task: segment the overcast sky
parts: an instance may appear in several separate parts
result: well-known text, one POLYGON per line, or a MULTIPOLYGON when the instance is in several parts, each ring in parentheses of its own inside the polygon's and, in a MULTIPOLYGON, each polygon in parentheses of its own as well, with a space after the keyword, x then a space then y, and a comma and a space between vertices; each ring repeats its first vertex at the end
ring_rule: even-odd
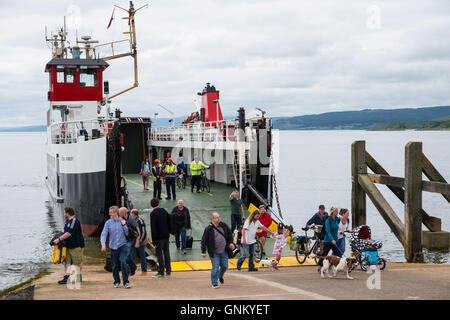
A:
MULTIPOLYGON (((143 9, 136 15, 139 73, 139 87, 115 99, 114 104, 130 115, 152 115, 156 111, 163 117, 169 117, 168 113, 156 105, 162 104, 175 112, 176 116, 183 116, 195 110, 194 100, 207 82, 213 83, 220 92, 221 105, 224 115, 234 116, 239 106, 244 106, 249 110, 258 107, 267 110, 271 116, 288 116, 369 108, 389 108, 449 105, 450 61, 450 1, 373 1, 357 0, 353 1, 319 0, 312 1, 290 0, 162 0, 142 1, 134 1, 135 9, 148 2, 148 9, 143 9)), ((74 44, 76 27, 79 35, 90 35, 101 43, 127 38, 121 32, 126 31, 127 23, 120 10, 116 10, 112 27, 106 30, 114 4, 128 8, 128 1, 59 0, 51 1, 0 1, 0 126, 44 124, 47 107, 48 74, 44 72, 45 65, 51 58, 51 52, 44 40, 45 25, 51 31, 63 24, 63 16, 67 15, 70 41, 74 44)), ((112 61, 104 76, 110 83, 111 94, 132 85, 132 59, 128 57, 112 61)))

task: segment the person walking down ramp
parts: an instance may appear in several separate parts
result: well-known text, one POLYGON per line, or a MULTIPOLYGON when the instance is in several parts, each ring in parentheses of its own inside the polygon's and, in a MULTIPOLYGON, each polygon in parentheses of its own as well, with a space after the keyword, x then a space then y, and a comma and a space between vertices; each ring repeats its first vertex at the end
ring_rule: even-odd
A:
POLYGON ((171 262, 169 249, 170 225, 169 215, 167 211, 163 208, 159 208, 159 201, 156 197, 151 200, 151 205, 153 209, 150 215, 150 220, 151 234, 152 242, 156 249, 156 254, 158 262, 158 273, 152 277, 155 278, 160 278, 164 277, 164 272, 166 272, 166 276, 171 276, 171 262))
POLYGON ((141 263, 141 272, 146 274, 147 270, 147 263, 145 255, 145 249, 147 242, 148 237, 147 236, 146 226, 145 222, 143 218, 139 217, 139 213, 137 209, 132 209, 130 214, 135 220, 138 226, 139 233, 140 235, 138 239, 139 243, 139 247, 132 248, 131 259, 133 263, 135 263, 136 255, 138 255, 141 263))
POLYGON ((122 280, 126 289, 130 288, 129 280, 128 279, 130 271, 127 261, 129 254, 127 243, 128 229, 126 221, 119 216, 119 208, 116 206, 112 206, 109 210, 110 219, 105 224, 100 239, 102 252, 106 252, 106 240, 109 234, 109 245, 111 256, 112 271, 114 280, 114 287, 117 288, 120 286, 119 267, 119 262, 122 270, 122 280))
POLYGON ((206 257, 206 253, 207 251, 212 264, 211 275, 211 283, 213 289, 219 288, 218 281, 222 284, 224 283, 224 275, 228 267, 228 259, 231 251, 235 249, 232 238, 232 233, 228 226, 220 220, 220 216, 217 212, 213 212, 211 220, 211 224, 205 228, 201 241, 201 247, 202 257, 206 257))
POLYGON ((244 254, 238 259, 237 264, 237 270, 240 270, 242 265, 244 261, 247 257, 249 258, 248 269, 249 272, 254 271, 259 271, 254 266, 254 260, 253 262, 254 254, 254 246, 256 242, 256 232, 258 228, 260 228, 276 237, 275 231, 274 233, 264 226, 263 226, 259 220, 260 214, 259 210, 254 210, 250 215, 245 222, 242 231, 241 243, 243 244, 244 250, 244 254))
POLYGON ((186 234, 187 230, 191 229, 191 223, 190 214, 188 208, 184 206, 184 201, 180 199, 177 204, 177 206, 173 208, 172 213, 174 217, 175 226, 176 230, 175 239, 177 250, 180 250, 180 237, 181 239, 181 249, 184 255, 186 252, 187 245, 186 242, 186 234))
POLYGON ((285 228, 282 234, 277 235, 272 254, 275 256, 275 261, 276 259, 277 263, 271 265, 278 270, 278 266, 277 266, 281 258, 283 248, 286 246, 287 242, 287 237, 288 237, 290 233, 290 229, 289 228, 285 228))

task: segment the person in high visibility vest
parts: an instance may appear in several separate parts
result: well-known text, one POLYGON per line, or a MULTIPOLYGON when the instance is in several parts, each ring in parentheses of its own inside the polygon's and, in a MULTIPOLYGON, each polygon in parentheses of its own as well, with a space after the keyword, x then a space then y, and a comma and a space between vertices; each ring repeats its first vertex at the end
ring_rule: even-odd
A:
POLYGON ((191 176, 192 176, 191 183, 191 192, 193 192, 194 188, 195 185, 197 189, 197 193, 201 192, 200 191, 201 171, 202 168, 208 168, 210 167, 206 165, 200 161, 196 158, 191 162, 190 166, 191 176))
POLYGON ((166 200, 170 200, 171 198, 171 192, 172 190, 173 200, 176 200, 175 183, 176 175, 177 173, 177 169, 171 157, 167 161, 167 166, 166 164, 165 171, 166 187, 167 195, 166 200))
POLYGON ((161 197, 161 183, 162 169, 160 163, 161 162, 157 159, 154 160, 154 165, 152 168, 153 191, 153 198, 158 198, 159 200, 163 199, 161 197))

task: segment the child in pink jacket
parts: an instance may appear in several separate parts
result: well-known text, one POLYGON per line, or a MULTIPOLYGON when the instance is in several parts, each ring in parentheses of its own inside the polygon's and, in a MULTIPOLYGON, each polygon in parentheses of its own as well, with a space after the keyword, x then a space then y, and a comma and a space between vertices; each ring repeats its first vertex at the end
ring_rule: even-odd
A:
POLYGON ((272 254, 275 255, 276 263, 273 263, 273 267, 278 270, 277 266, 281 258, 282 251, 285 246, 286 246, 287 242, 287 237, 289 236, 290 232, 289 228, 285 228, 283 233, 276 236, 276 242, 275 242, 272 254))

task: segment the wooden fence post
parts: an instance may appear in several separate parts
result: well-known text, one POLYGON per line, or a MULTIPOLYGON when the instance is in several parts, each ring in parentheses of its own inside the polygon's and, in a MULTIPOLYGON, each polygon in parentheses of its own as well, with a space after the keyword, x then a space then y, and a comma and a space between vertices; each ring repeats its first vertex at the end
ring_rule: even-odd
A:
POLYGON ((423 162, 422 146, 422 142, 409 142, 405 148, 405 224, 405 257, 408 262, 423 262, 422 241, 422 217, 421 213, 422 203, 422 160, 423 162))
POLYGON ((353 228, 361 225, 366 224, 366 195, 363 189, 359 184, 358 177, 359 174, 367 174, 367 167, 365 157, 366 152, 365 149, 365 141, 356 141, 352 143, 351 152, 351 163, 352 185, 352 206, 351 210, 352 216, 352 224, 353 228))

